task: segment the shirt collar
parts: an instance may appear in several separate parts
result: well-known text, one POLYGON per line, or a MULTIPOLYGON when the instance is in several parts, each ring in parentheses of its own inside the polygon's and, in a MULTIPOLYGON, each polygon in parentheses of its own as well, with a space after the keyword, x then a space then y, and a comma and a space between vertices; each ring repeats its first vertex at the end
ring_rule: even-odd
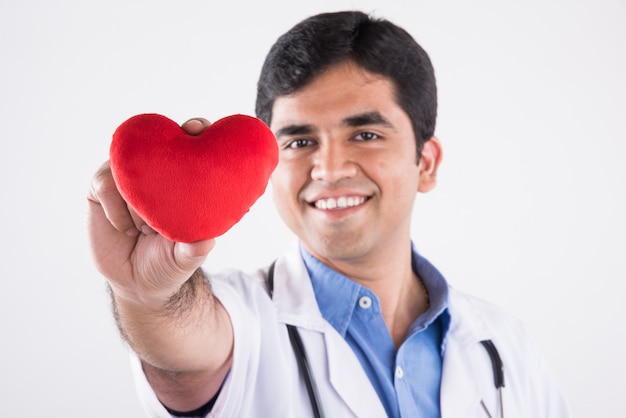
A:
MULTIPOLYGON (((316 258, 300 245, 300 249, 303 260, 310 277, 318 305, 322 316, 344 337, 351 319, 359 297, 366 294, 374 299, 374 304, 379 307, 377 298, 371 291, 332 269, 316 258)), ((429 309, 414 322, 409 333, 415 332, 427 327, 443 314, 446 330, 449 322, 448 305, 448 285, 442 274, 427 260, 418 253, 412 242, 412 269, 422 280, 429 294, 429 309)))
POLYGON ((362 287, 362 286, 339 273, 329 267, 316 258, 300 245, 302 257, 307 270, 311 279, 316 299, 322 316, 344 337, 362 287))
POLYGON ((441 315, 445 312, 444 319, 445 325, 444 329, 447 330, 449 321, 447 317, 448 299, 448 284, 443 275, 425 258, 418 253, 414 244, 412 242, 412 266, 413 270, 422 280, 429 296, 429 309, 415 321, 412 327, 424 328, 433 322, 441 315))

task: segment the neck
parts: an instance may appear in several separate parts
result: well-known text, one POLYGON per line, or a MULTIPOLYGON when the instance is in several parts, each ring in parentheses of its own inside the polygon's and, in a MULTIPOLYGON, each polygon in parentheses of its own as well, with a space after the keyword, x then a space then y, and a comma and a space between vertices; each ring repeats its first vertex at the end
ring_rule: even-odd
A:
POLYGON ((405 340, 410 325, 429 308, 428 294, 421 280, 412 270, 412 252, 409 240, 405 245, 386 251, 380 251, 373 257, 370 253, 359 260, 352 260, 348 261, 321 259, 328 265, 342 274, 374 292, 379 300, 383 317, 396 348, 405 340))

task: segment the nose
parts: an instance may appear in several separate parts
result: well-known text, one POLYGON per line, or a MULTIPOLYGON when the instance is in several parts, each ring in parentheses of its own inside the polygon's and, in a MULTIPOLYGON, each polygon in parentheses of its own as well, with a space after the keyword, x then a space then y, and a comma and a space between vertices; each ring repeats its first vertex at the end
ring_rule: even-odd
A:
POLYGON ((318 181, 324 181, 330 183, 335 183, 342 179, 351 178, 355 176, 357 172, 357 165, 349 150, 345 145, 333 143, 329 141, 321 145, 316 152, 314 156, 314 161, 313 168, 311 172, 311 179, 318 181))

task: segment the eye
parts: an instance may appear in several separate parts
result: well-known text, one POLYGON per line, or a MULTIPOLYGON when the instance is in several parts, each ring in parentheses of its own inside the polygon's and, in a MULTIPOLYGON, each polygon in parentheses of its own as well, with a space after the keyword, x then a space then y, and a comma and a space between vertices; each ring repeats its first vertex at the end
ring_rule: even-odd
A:
POLYGON ((286 144, 285 148, 288 149, 296 149, 303 148, 314 145, 315 144, 313 140, 309 139, 302 138, 298 138, 291 141, 286 144))
POLYGON ((378 139, 380 139, 379 135, 372 132, 365 131, 358 134, 354 137, 355 140, 366 141, 370 141, 378 139))

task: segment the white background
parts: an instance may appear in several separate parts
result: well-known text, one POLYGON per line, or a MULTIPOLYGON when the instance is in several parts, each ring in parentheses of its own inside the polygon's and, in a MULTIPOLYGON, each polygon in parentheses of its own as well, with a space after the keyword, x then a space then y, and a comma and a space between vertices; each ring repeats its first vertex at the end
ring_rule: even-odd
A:
MULTIPOLYGON (((446 151, 437 190, 417 198, 413 235, 421 252, 431 259, 456 287, 495 302, 523 319, 549 360, 577 417, 625 417, 623 398, 626 391, 625 329, 626 231, 626 3, 622 0, 440 1, 319 1, 306 3, 266 1, 19 1, 0 0, 0 221, 0 416, 7 417, 43 415, 53 417, 141 417, 129 372, 126 350, 111 319, 104 283, 91 264, 85 236, 85 198, 93 171, 106 159, 112 131, 123 121, 136 113, 159 112, 179 122, 196 115, 213 120, 234 113, 253 114, 256 81, 263 58, 276 37, 310 14, 355 7, 395 21, 412 33, 431 55, 439 81, 440 107, 437 132, 446 151)), ((240 224, 220 239, 208 267, 238 266, 248 270, 272 260, 293 240, 274 212, 269 190, 240 224)))

